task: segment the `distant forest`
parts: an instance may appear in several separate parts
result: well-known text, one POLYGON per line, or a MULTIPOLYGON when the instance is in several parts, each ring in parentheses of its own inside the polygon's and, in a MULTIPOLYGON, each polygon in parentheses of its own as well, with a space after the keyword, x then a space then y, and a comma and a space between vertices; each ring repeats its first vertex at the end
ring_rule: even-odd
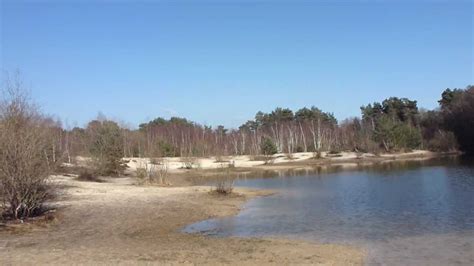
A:
MULTIPOLYGON (((269 113, 257 112, 254 119, 248 121, 236 129, 230 129, 220 126, 214 128, 198 124, 185 118, 173 117, 169 119, 159 118, 140 125, 138 129, 128 129, 115 122, 102 117, 89 122, 85 128, 76 127, 71 129, 63 128, 60 121, 45 117, 40 114, 43 127, 47 127, 49 140, 48 159, 53 163, 61 160, 69 163, 76 156, 85 156, 111 154, 118 154, 122 157, 182 157, 244 155, 259 155, 265 152, 262 147, 270 145, 273 153, 317 152, 324 151, 333 152, 346 151, 380 153, 385 153, 424 149, 435 151, 463 151, 469 153, 474 152, 474 85, 463 89, 447 89, 440 95, 439 106, 436 110, 423 110, 417 107, 417 101, 404 98, 391 97, 380 102, 371 103, 361 107, 361 117, 338 121, 332 113, 321 110, 317 107, 305 108, 294 111, 287 108, 277 108, 269 113)), ((20 91, 21 83, 11 83, 6 91, 20 91)), ((7 96, 3 101, 5 107, 10 104, 7 96)))
POLYGON ((159 118, 140 125, 136 130, 124 128, 117 123, 102 117, 89 122, 85 128, 76 127, 70 130, 63 129, 60 122, 49 119, 49 127, 51 131, 51 153, 56 157, 71 158, 78 155, 87 156, 95 152, 120 152, 123 157, 169 157, 180 156, 185 157, 239 155, 261 155, 263 143, 274 145, 275 151, 285 153, 329 151, 335 152, 346 151, 381 153, 405 151, 416 149, 425 149, 435 151, 457 151, 474 152, 474 85, 463 89, 447 89, 440 95, 439 106, 436 110, 421 110, 415 100, 393 97, 361 107, 361 117, 338 121, 332 113, 321 110, 317 107, 305 108, 294 111, 287 108, 277 108, 269 113, 257 112, 254 119, 248 121, 236 129, 230 129, 220 126, 214 128, 198 124, 185 118, 173 117, 169 119, 159 118), (96 147, 111 147, 112 151, 95 151, 96 147))

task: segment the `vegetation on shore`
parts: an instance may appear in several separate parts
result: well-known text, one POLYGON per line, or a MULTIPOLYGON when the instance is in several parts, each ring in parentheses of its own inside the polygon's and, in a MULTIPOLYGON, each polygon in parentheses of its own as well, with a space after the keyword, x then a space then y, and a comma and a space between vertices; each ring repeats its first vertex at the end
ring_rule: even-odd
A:
POLYGON ((418 107, 416 101, 405 98, 393 97, 361 107, 361 117, 348 119, 338 122, 334 116, 315 107, 299 109, 295 112, 286 108, 277 108, 269 113, 258 112, 253 120, 249 120, 237 129, 227 129, 222 126, 214 128, 198 124, 183 118, 173 117, 169 119, 159 118, 140 125, 136 130, 123 127, 102 117, 89 123, 85 128, 64 129, 58 126, 56 135, 63 150, 57 152, 90 157, 96 126, 107 125, 116 129, 115 152, 122 157, 195 157, 235 155, 267 155, 269 149, 275 147, 275 152, 288 153, 302 152, 345 151, 380 153, 406 151, 417 149, 424 149, 434 151, 451 151, 460 150, 468 152, 473 150, 472 137, 472 113, 474 87, 470 86, 465 89, 444 90, 440 100, 440 107, 435 110, 425 110, 418 107))
MULTIPOLYGON (((78 179, 97 180, 96 176, 116 176, 122 174, 124 167, 123 157, 150 157, 181 156, 189 159, 191 165, 193 157, 202 156, 246 155, 263 156, 267 163, 277 151, 287 153, 290 158, 293 152, 314 152, 317 158, 323 150, 333 154, 342 151, 369 152, 375 153, 425 149, 437 151, 451 151, 459 149, 468 152, 474 151, 474 86, 463 89, 446 90, 442 93, 439 109, 430 111, 419 110, 416 101, 394 97, 361 107, 362 117, 349 119, 338 122, 334 116, 315 107, 301 109, 295 112, 289 109, 277 108, 270 113, 258 112, 255 117, 236 129, 229 130, 220 125, 215 129, 192 122, 184 118, 158 119, 140 125, 137 130, 128 129, 104 117, 89 122, 85 128, 64 129, 60 122, 44 116, 28 97, 20 80, 16 79, 5 82, 0 108, 0 201, 3 215, 19 219, 28 217, 39 212, 43 204, 52 194, 48 185, 48 176, 57 170, 61 163, 72 163, 75 156, 86 156, 92 158, 91 170, 82 174, 78 179)), ((161 167, 159 171, 146 165, 136 172, 146 183, 158 180, 165 185, 168 167, 161 167)), ((226 193, 232 191, 233 179, 217 185, 217 190, 226 193)))

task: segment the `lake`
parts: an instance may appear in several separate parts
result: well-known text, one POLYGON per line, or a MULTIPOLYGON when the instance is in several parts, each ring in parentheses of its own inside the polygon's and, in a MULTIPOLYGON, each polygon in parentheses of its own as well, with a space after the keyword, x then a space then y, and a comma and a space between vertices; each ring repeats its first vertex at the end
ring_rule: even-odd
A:
POLYGON ((343 167, 316 168, 297 171, 260 173, 261 178, 239 177, 235 186, 278 190, 275 195, 250 200, 238 215, 226 218, 203 221, 186 227, 185 232, 206 234, 218 237, 232 236, 245 237, 271 237, 300 239, 325 243, 335 243, 355 245, 364 248, 368 253, 368 265, 474 265, 474 164, 472 159, 456 158, 442 158, 422 161, 382 163, 377 165, 356 167, 349 170, 343 167))

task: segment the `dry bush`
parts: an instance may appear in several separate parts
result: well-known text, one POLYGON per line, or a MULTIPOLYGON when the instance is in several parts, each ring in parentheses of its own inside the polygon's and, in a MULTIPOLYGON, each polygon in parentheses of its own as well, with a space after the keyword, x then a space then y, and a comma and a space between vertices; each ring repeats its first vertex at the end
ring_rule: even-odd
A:
POLYGON ((136 170, 136 175, 139 180, 143 183, 153 184, 154 183, 162 185, 168 185, 169 163, 164 160, 159 159, 155 159, 152 163, 140 163, 136 170))
POLYGON ((431 139, 427 141, 426 147, 431 151, 444 152, 454 151, 458 150, 458 144, 455 136, 454 133, 441 130, 438 130, 435 134, 431 139))
POLYGON ((156 171, 156 167, 154 164, 150 164, 146 162, 141 162, 137 167, 135 173, 136 177, 140 180, 140 183, 145 183, 150 184, 155 182, 156 176, 157 175, 156 171))
POLYGON ((1 204, 5 215, 17 219, 24 219, 38 214, 42 211, 44 202, 52 195, 51 187, 48 183, 48 176, 54 166, 48 160, 49 137, 48 128, 45 124, 45 119, 31 102, 28 96, 22 89, 21 82, 17 80, 13 82, 7 80, 0 104, 0 186, 1 204))
POLYGON ((215 191, 220 194, 224 194, 226 195, 232 193, 234 184, 234 180, 231 178, 230 178, 224 177, 226 178, 219 179, 216 183, 215 191))
POLYGON ((103 180, 99 178, 99 174, 93 169, 89 167, 79 166, 75 165, 67 166, 61 165, 63 166, 59 166, 55 172, 55 174, 63 175, 65 176, 76 177, 76 180, 80 181, 97 182, 104 182, 103 180))
POLYGON ((135 176, 141 181, 144 182, 148 181, 146 180, 147 178, 147 172, 145 168, 141 167, 137 167, 135 172, 135 176))
POLYGON ((160 159, 156 158, 149 161, 153 163, 140 163, 137 168, 135 174, 142 184, 153 184, 168 185, 169 164, 164 159, 160 159))
POLYGON ((167 185, 168 183, 168 182, 169 166, 168 161, 167 163, 164 159, 162 160, 161 160, 159 164, 160 166, 157 171, 156 173, 157 173, 158 180, 160 184, 167 185))
POLYGON ((81 181, 96 182, 103 182, 98 176, 96 172, 90 169, 84 168, 82 169, 81 169, 78 175, 77 180, 81 181))
POLYGON ((231 175, 229 167, 222 166, 222 175, 218 177, 217 177, 214 191, 220 194, 227 195, 232 193, 234 186, 234 184, 235 178, 231 175))

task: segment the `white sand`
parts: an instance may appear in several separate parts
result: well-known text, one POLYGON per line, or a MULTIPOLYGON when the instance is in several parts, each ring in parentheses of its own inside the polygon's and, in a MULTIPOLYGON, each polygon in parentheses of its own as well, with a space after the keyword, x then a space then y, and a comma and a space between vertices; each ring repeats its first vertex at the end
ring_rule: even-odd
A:
MULTIPOLYGON (((161 165, 155 165, 155 167, 162 167, 166 165, 170 171, 178 171, 186 168, 186 166, 192 165, 192 168, 207 169, 215 169, 228 166, 233 164, 235 167, 250 168, 265 164, 265 161, 261 160, 252 160, 253 156, 245 155, 241 155, 237 156, 225 156, 221 157, 221 161, 217 161, 216 157, 193 158, 173 157, 160 158, 161 165)), ((336 155, 332 155, 325 152, 321 153, 322 158, 329 159, 335 163, 348 160, 370 158, 394 159, 415 158, 413 157, 424 158, 433 156, 437 153, 430 152, 425 150, 413 150, 415 151, 404 153, 382 154, 377 156, 373 154, 369 153, 342 152, 336 155)), ((291 153, 291 158, 286 154, 281 153, 273 155, 273 164, 278 164, 308 160, 314 157, 314 153, 310 152, 291 153)), ((150 158, 137 158, 124 158, 128 163, 129 170, 135 170, 140 167, 144 167, 151 164, 150 158)), ((85 161, 87 159, 83 158, 81 160, 85 161)))

